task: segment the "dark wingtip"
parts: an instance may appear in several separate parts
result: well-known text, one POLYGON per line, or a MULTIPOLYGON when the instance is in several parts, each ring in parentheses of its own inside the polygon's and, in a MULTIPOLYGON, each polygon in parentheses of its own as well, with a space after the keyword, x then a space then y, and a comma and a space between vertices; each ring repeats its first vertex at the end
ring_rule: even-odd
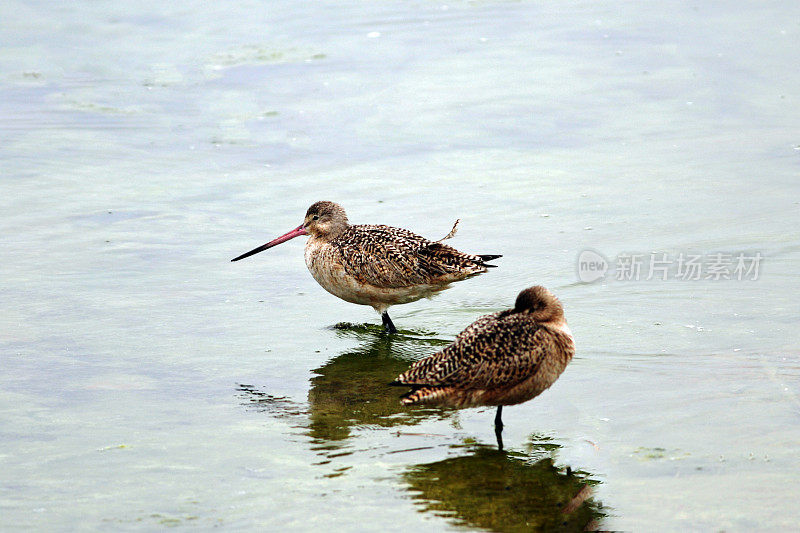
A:
POLYGON ((405 384, 397 380, 391 381, 393 382, 388 383, 389 386, 405 386, 405 384))
MULTIPOLYGON (((491 255, 478 255, 478 257, 480 257, 482 261, 486 262, 503 257, 502 255, 496 255, 498 254, 493 255, 489 254, 491 255)), ((489 266, 494 266, 492 265, 486 265, 489 266)))

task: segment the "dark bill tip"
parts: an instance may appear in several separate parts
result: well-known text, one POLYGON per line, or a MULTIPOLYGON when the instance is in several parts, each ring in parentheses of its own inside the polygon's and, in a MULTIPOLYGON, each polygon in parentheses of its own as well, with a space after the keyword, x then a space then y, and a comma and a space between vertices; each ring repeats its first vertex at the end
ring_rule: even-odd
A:
POLYGON ((296 237, 302 235, 307 235, 308 233, 302 224, 296 228, 281 236, 265 244, 243 254, 231 260, 231 263, 258 253, 272 247, 296 237))

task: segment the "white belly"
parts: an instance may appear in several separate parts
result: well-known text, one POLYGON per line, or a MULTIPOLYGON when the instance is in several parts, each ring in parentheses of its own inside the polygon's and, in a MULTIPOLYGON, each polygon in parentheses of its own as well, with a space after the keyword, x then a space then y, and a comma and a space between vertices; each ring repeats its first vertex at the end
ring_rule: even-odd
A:
POLYGON ((314 278, 326 291, 346 301, 357 304, 373 306, 380 314, 392 305, 407 303, 430 296, 449 287, 445 284, 424 284, 405 287, 393 287, 389 288, 379 287, 359 280, 346 272, 344 267, 337 259, 337 253, 326 243, 317 240, 312 237, 307 243, 305 249, 305 259, 307 267, 314 278))

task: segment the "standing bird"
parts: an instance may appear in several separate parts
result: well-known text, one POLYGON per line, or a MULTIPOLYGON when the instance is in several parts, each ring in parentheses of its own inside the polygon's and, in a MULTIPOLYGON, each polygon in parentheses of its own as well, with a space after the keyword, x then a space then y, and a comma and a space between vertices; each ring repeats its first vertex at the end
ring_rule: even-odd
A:
POLYGON ((237 261, 301 235, 310 235, 305 247, 305 262, 314 279, 327 291, 348 302, 371 306, 381 315, 384 328, 393 334, 397 331, 387 312, 389 306, 416 301, 448 288, 450 284, 487 271, 488 262, 502 256, 466 254, 440 242, 455 235, 458 220, 448 235, 439 241, 431 241, 408 230, 381 225, 350 225, 344 209, 332 201, 318 201, 308 209, 303 224, 281 236, 231 260, 237 261))
POLYGON ((537 396, 553 384, 574 356, 574 340, 565 319, 562 305, 554 295, 542 286, 534 286, 519 292, 514 308, 480 317, 457 336, 454 342, 438 353, 416 362, 390 385, 409 385, 413 389, 402 397, 402 404, 435 404, 459 408, 482 406, 498 406, 495 421, 495 431, 499 447, 502 451, 502 406, 522 403, 537 396))

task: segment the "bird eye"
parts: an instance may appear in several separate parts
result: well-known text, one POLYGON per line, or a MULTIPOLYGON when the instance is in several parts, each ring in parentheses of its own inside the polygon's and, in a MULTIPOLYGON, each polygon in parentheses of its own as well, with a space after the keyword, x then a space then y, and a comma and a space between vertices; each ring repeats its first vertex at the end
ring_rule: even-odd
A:
POLYGON ((311 218, 314 220, 318 220, 319 219, 319 215, 315 215, 311 218))

